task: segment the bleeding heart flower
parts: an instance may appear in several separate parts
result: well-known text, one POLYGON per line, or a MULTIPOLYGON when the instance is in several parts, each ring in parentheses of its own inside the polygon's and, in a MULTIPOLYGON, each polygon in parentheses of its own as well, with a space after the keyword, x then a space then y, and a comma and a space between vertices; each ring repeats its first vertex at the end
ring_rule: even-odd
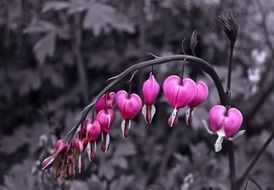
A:
POLYGON ((192 79, 188 78, 183 79, 183 81, 179 76, 173 75, 172 75, 167 78, 166 78, 164 82, 163 87, 164 94, 167 99, 168 102, 175 108, 169 118, 168 122, 171 127, 177 122, 179 109, 184 107, 188 105, 195 97, 197 93, 197 87, 195 83, 192 79))
POLYGON ((114 109, 109 109, 105 110, 101 110, 98 114, 96 119, 100 124, 102 132, 101 137, 102 135, 102 139, 101 150, 105 152, 108 150, 110 142, 110 137, 109 132, 110 134, 110 129, 113 123, 115 118, 115 114, 113 110, 114 109))
POLYGON ((91 122, 87 124, 87 136, 88 142, 87 149, 89 160, 94 160, 95 156, 96 148, 96 142, 101 133, 101 127, 99 122, 98 121, 94 121, 92 125, 91 122))
POLYGON ((154 105, 157 97, 160 91, 160 86, 158 82, 156 80, 154 76, 151 71, 149 79, 144 82, 143 87, 144 104, 145 104, 142 109, 142 112, 145 118, 146 122, 146 123, 150 124, 151 123, 156 111, 155 107, 154 105))
POLYGON ((99 99, 96 104, 95 108, 97 115, 101 110, 105 110, 111 108, 112 108, 115 102, 115 92, 111 92, 106 94, 105 94, 100 98, 99 99))
POLYGON ((195 106, 196 107, 203 103, 207 98, 208 96, 208 89, 207 84, 202 81, 198 81, 197 83, 196 81, 197 91, 195 98, 188 104, 188 106, 189 108, 186 113, 186 121, 187 125, 191 124, 192 123, 192 119, 195 106))
POLYGON ((131 120, 136 117, 136 116, 139 112, 141 110, 142 104, 141 98, 136 94, 129 94, 125 91, 123 90, 117 91, 116 98, 118 109, 120 112, 123 118, 123 121, 121 125, 122 133, 122 134, 124 138, 128 136, 129 134, 129 130, 131 126, 131 120))
POLYGON ((243 121, 243 117, 241 112, 237 109, 235 108, 231 108, 227 109, 227 108, 221 105, 216 105, 211 108, 209 115, 210 113, 210 127, 213 133, 215 133, 219 136, 215 144, 215 151, 217 152, 221 150, 222 148, 221 143, 222 145, 223 138, 225 137, 229 139, 233 137, 239 130, 243 121))
POLYGON ((70 153, 67 158, 68 165, 67 166, 67 174, 69 178, 73 178, 75 174, 75 165, 74 158, 72 153, 70 153))
POLYGON ((51 167, 55 160, 60 159, 64 156, 65 153, 65 156, 68 152, 68 151, 70 148, 69 144, 65 144, 63 140, 61 139, 60 139, 56 141, 55 145, 55 149, 53 154, 46 158, 42 161, 42 170, 43 170, 47 169, 51 167))

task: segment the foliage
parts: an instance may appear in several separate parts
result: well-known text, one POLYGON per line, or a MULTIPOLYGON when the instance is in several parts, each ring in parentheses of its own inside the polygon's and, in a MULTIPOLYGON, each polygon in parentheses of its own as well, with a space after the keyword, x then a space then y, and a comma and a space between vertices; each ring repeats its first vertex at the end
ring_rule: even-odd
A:
MULTIPOLYGON (((252 108, 272 79, 273 51, 270 44, 273 40, 271 22, 273 18, 274 3, 270 1, 261 1, 266 17, 267 35, 262 24, 264 18, 255 2, 211 0, 182 1, 178 0, 111 1, 87 0, 54 1, 50 0, 14 0, 0 2, 0 87, 0 112, 1 116, 0 151, 0 178, 1 189, 59 189, 48 173, 42 175, 34 162, 46 156, 42 149, 45 136, 49 145, 57 138, 64 135, 75 123, 84 105, 88 103, 83 97, 87 96, 90 101, 105 85, 106 79, 122 71, 131 64, 152 58, 145 53, 152 52, 159 55, 180 54, 181 40, 186 37, 188 42, 193 30, 199 31, 199 41, 197 55, 213 63, 225 85, 228 46, 218 21, 218 15, 223 11, 231 9, 238 20, 240 28, 239 39, 236 43, 235 62, 232 79, 232 103, 241 110, 249 121, 247 127, 247 137, 237 140, 236 159, 237 165, 243 170, 254 153, 259 149, 271 130, 272 110, 274 99, 273 93, 264 98, 259 107, 252 108), (85 76, 81 79, 81 66, 85 76), (87 83, 87 88, 83 90, 83 83, 87 83), (255 109, 256 115, 249 117, 255 109), (261 54, 265 54, 265 59, 261 54)), ((228 168, 225 157, 225 153, 217 154, 212 153, 213 137, 208 137, 202 128, 202 119, 208 120, 209 105, 218 103, 218 95, 210 79, 201 73, 197 76, 209 85, 210 95, 207 102, 195 112, 193 128, 179 126, 173 131, 167 127, 167 115, 171 112, 161 97, 157 104, 157 113, 155 121, 152 126, 146 127, 141 119, 136 120, 132 135, 126 142, 121 140, 119 125, 120 118, 116 118, 114 129, 111 133, 111 147, 107 154, 99 153, 95 164, 91 163, 84 174, 76 176, 75 180, 67 184, 64 188, 69 189, 130 189, 227 189, 228 168), (172 136, 176 140, 170 140, 172 136)), ((270 147, 250 176, 257 180, 264 189, 273 189, 273 183, 270 177, 274 175, 271 166, 274 156, 273 148, 270 147)), ((176 64, 156 66, 154 69, 160 82, 169 74, 179 74, 179 68, 176 64)), ((133 90, 138 93, 148 70, 144 70, 134 82, 133 90)), ((247 189, 256 189, 250 181, 247 189)), ((125 87, 123 83, 116 89, 125 87)), ((187 54, 191 51, 187 48, 187 54)))

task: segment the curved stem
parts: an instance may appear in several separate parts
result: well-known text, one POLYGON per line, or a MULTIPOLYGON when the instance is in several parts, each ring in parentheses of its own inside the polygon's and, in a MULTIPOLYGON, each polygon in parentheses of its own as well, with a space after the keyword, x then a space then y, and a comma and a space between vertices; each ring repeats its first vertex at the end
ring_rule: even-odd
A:
POLYGON ((274 138, 274 133, 272 133, 262 147, 256 154, 253 158, 243 174, 239 179, 237 182, 237 187, 240 188, 245 180, 247 178, 251 171, 254 167, 268 146, 274 138))
POLYGON ((100 97, 108 91, 118 83, 129 74, 136 70, 138 70, 154 65, 162 64, 167 63, 173 61, 183 61, 182 64, 190 64, 191 66, 195 66, 199 67, 199 68, 210 76, 214 82, 218 92, 221 104, 225 106, 227 102, 226 97, 226 95, 224 91, 222 83, 218 75, 212 66, 206 61, 200 58, 194 56, 186 55, 170 55, 172 56, 158 57, 152 60, 139 63, 132 66, 126 69, 126 70, 119 74, 111 78, 112 81, 99 93, 93 98, 92 102, 83 109, 81 118, 80 119, 76 124, 69 132, 66 138, 66 141, 70 141, 69 137, 71 136, 71 133, 75 133, 80 124, 81 124, 88 114, 91 109, 100 97))

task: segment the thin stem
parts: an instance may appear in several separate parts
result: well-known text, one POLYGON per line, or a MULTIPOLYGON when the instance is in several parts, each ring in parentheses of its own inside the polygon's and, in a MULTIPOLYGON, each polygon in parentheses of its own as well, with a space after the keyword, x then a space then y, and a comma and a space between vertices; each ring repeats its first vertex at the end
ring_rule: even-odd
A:
POLYGON ((260 158, 266 149, 273 139, 274 137, 274 133, 272 133, 262 147, 256 154, 253 158, 250 163, 241 177, 237 182, 237 187, 240 188, 245 180, 248 176, 260 158))
POLYGON ((254 185, 255 183, 255 185, 259 190, 263 190, 262 189, 258 182, 252 178, 250 177, 248 177, 248 180, 252 182, 254 185))
POLYGON ((230 174, 230 178, 231 190, 236 190, 235 187, 235 180, 236 176, 235 161, 234 155, 233 142, 231 141, 226 142, 228 143, 228 154, 229 164, 230 174))
POLYGON ((134 65, 128 68, 124 71, 108 80, 108 81, 112 81, 100 92, 93 98, 92 102, 83 109, 81 118, 80 119, 69 132, 67 136, 70 136, 70 133, 75 133, 78 127, 81 123, 86 117, 91 109, 100 97, 112 88, 121 81, 121 80, 134 71, 154 65, 162 64, 174 61, 179 61, 179 60, 183 61, 182 64, 190 64, 191 67, 195 66, 200 67, 200 69, 209 75, 212 79, 215 84, 216 87, 219 95, 220 101, 222 105, 226 105, 226 95, 224 91, 222 83, 219 76, 218 75, 212 66, 206 61, 200 58, 194 56, 186 55, 170 55, 172 56, 159 57, 155 59, 149 61, 145 61, 134 65))
POLYGON ((230 46, 229 59, 228 71, 227 82, 227 87, 226 91, 227 95, 227 105, 229 108, 230 104, 230 97, 231 81, 232 70, 233 60, 233 52, 235 43, 234 42, 230 42, 230 46))

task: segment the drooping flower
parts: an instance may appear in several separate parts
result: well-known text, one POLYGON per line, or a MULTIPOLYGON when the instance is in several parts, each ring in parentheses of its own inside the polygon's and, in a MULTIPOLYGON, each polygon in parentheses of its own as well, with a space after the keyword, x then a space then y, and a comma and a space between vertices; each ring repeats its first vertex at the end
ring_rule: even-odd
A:
POLYGON ((129 94, 125 91, 123 90, 121 90, 117 92, 116 96, 116 100, 119 112, 120 112, 123 118, 122 125, 121 123, 122 134, 124 138, 128 136, 129 134, 129 130, 131 126, 131 120, 136 117, 140 110, 141 110, 142 104, 141 98, 136 94, 129 94))
POLYGON ((156 80, 154 76, 151 71, 148 81, 147 79, 143 84, 143 88, 144 104, 145 104, 142 109, 142 112, 144 116, 146 123, 150 124, 151 123, 153 118, 156 111, 156 110, 154 105, 157 97, 160 91, 160 86, 158 82, 156 80))
POLYGON ((96 104, 95 107, 96 113, 98 114, 101 110, 105 110, 111 108, 112 108, 115 103, 115 92, 110 92, 106 94, 105 94, 100 98, 99 99, 96 104))
POLYGON ((214 105, 210 110, 210 114, 209 112, 210 118, 210 127, 212 132, 217 134, 218 138, 214 145, 215 147, 215 151, 217 152, 221 150, 222 146, 223 138, 233 139, 233 138, 239 130, 241 126, 243 121, 243 117, 241 112, 237 109, 235 108, 231 108, 227 109, 227 108, 221 105, 214 105))
POLYGON ((114 109, 107 109, 105 110, 101 110, 98 114, 96 120, 100 123, 101 129, 102 142, 101 147, 102 151, 106 152, 108 150, 110 142, 110 137, 109 132, 110 134, 110 129, 113 123, 115 118, 115 114, 113 110, 114 109))
POLYGON ((63 156, 63 154, 67 154, 70 147, 69 144, 63 143, 65 142, 61 139, 60 139, 56 141, 55 145, 55 149, 53 154, 46 158, 42 161, 42 170, 45 170, 51 167, 55 160, 61 159, 63 156))
POLYGON ((77 162, 78 172, 81 173, 84 169, 84 163, 82 158, 82 154, 84 151, 84 141, 79 139, 80 138, 75 138, 73 142, 73 146, 75 153, 75 154, 77 158, 77 162))
POLYGON ((188 78, 186 78, 182 80, 179 76, 173 75, 172 75, 165 79, 163 86, 163 89, 165 97, 166 97, 168 102, 173 106, 174 106, 174 110, 169 118, 168 122, 171 127, 177 122, 179 109, 184 107, 188 105, 195 97, 197 93, 197 87, 195 83, 192 79, 188 78))
POLYGON ((188 104, 189 109, 187 109, 186 116, 186 121, 187 125, 192 123, 192 119, 195 106, 196 107, 203 103, 207 98, 208 96, 208 89, 207 84, 202 81, 198 81, 197 83, 196 81, 197 91, 195 98, 188 104))
POLYGON ((95 156, 96 148, 97 150, 96 142, 101 133, 101 127, 99 122, 95 120, 92 124, 91 122, 87 124, 87 137, 88 143, 87 147, 88 155, 90 161, 94 160, 95 156))

